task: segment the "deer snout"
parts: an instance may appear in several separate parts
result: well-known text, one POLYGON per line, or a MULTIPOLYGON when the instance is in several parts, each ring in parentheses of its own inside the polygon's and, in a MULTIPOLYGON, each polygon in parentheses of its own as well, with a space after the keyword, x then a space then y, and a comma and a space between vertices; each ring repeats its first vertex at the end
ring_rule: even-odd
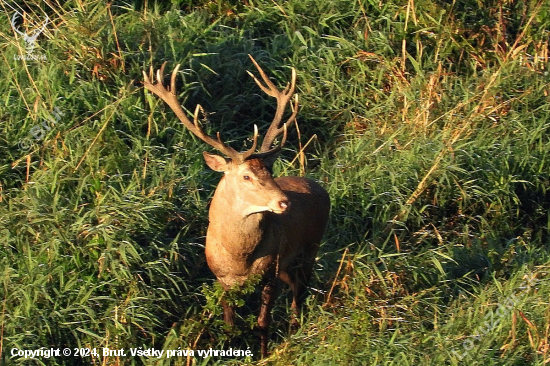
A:
POLYGON ((276 214, 282 214, 288 211, 288 210, 291 205, 290 201, 287 197, 283 195, 270 201, 270 202, 267 206, 267 211, 269 211, 276 214))
POLYGON ((278 202, 279 207, 281 211, 282 212, 286 211, 290 206, 291 205, 290 201, 286 200, 282 200, 278 202))

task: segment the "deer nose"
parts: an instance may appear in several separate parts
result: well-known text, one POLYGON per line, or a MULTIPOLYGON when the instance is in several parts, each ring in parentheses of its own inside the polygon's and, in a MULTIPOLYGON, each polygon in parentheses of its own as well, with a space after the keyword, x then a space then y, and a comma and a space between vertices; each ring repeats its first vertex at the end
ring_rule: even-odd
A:
POLYGON ((279 206, 282 211, 286 211, 290 206, 290 202, 286 200, 282 200, 278 202, 279 206))

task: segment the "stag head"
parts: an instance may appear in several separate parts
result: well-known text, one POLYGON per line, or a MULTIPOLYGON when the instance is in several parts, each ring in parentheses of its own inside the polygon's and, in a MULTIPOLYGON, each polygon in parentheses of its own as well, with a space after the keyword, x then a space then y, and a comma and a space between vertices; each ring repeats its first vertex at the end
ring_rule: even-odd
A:
POLYGON ((34 49, 36 41, 38 37, 44 30, 49 20, 48 16, 46 14, 46 19, 44 23, 41 27, 34 30, 30 35, 26 33, 21 32, 15 24, 18 17, 22 15, 16 11, 11 20, 11 25, 15 32, 22 36, 25 42, 26 46, 26 53, 32 53, 34 49))

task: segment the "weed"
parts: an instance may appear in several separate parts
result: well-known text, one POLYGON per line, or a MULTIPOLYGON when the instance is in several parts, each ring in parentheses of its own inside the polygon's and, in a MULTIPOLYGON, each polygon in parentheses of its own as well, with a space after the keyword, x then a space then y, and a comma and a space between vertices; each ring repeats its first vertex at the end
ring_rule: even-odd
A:
MULTIPOLYGON (((165 62, 183 64, 178 79, 179 98, 189 111, 199 102, 209 114, 208 132, 222 131, 235 148, 248 137, 253 123, 265 129, 275 107, 260 95, 248 74, 250 53, 282 83, 291 66, 298 70, 297 90, 300 95, 299 133, 289 133, 289 145, 275 167, 275 175, 305 174, 321 182, 330 193, 333 208, 299 331, 291 335, 286 321, 289 305, 282 296, 275 307, 271 356, 264 361, 243 357, 201 358, 182 354, 174 359, 93 355, 88 358, 49 357, 33 360, 44 365, 72 365, 81 361, 95 365, 245 364, 314 365, 415 364, 545 365, 549 363, 550 136, 549 63, 550 8, 546 1, 439 1, 289 0, 135 2, 129 1, 2 1, 0 136, 0 363, 8 365, 27 362, 11 349, 87 348, 183 350, 236 348, 259 354, 257 333, 253 329, 227 330, 221 319, 220 291, 206 265, 203 252, 208 203, 218 178, 204 167, 201 154, 205 146, 186 131, 168 109, 142 90, 141 71, 165 62), (523 291, 500 321, 476 339, 463 362, 453 352, 470 339, 504 299, 518 291, 526 276, 536 277, 536 285, 523 291), (9 23, 17 10, 21 15, 16 24, 30 33, 47 14, 49 22, 33 44, 33 53, 45 56, 35 60, 23 57, 28 51, 9 23), (50 118, 55 107, 65 113, 27 149, 18 148, 35 128, 50 118)), ((254 324, 254 296, 244 303, 239 323, 254 324)), ((240 295, 230 300, 243 305, 240 295)))

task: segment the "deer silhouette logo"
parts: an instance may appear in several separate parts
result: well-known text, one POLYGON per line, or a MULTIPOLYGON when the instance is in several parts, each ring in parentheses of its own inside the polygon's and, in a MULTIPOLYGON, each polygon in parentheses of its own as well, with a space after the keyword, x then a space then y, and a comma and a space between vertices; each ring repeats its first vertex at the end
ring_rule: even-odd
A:
POLYGON ((22 36, 25 42, 25 47, 28 54, 32 53, 36 44, 36 40, 39 35, 43 32, 49 20, 48 16, 46 14, 46 19, 42 27, 38 28, 31 33, 31 35, 21 32, 15 24, 18 17, 22 15, 16 11, 11 20, 11 25, 15 32, 22 36))

